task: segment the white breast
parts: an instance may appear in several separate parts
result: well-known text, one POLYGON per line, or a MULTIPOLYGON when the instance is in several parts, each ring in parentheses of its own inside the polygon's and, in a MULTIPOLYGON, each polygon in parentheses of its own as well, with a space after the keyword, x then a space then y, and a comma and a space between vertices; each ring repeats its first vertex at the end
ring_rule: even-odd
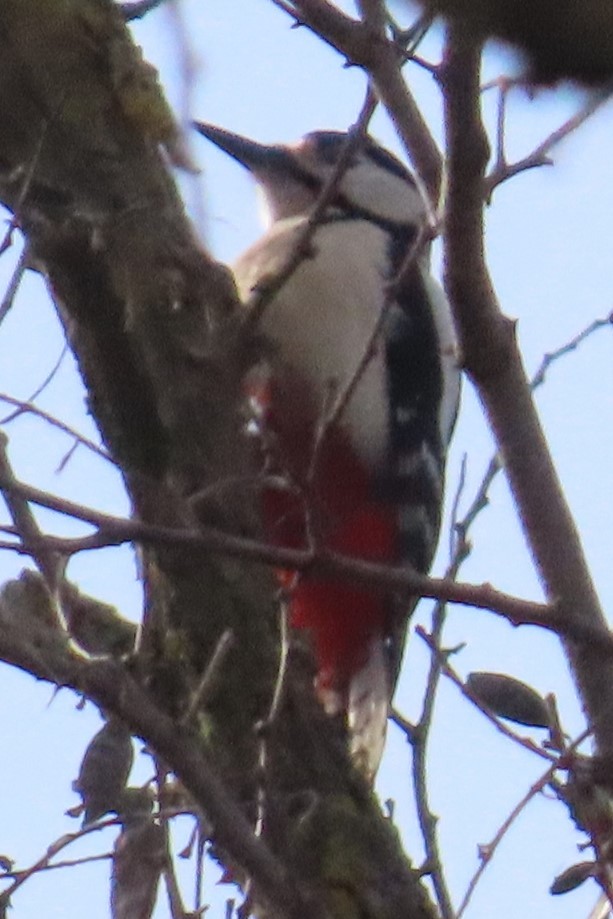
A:
MULTIPOLYGON (((296 375, 308 384, 316 405, 324 411, 330 400, 330 392, 340 394, 355 376, 376 324, 384 301, 384 280, 387 276, 386 233, 378 227, 365 221, 338 221, 324 224, 317 229, 312 242, 313 256, 304 260, 266 309, 260 328, 278 349, 275 372, 282 383, 285 374, 296 375)), ((375 465, 384 461, 389 431, 386 377, 383 353, 380 346, 361 374, 341 421, 356 451, 367 465, 375 465)), ((304 218, 290 218, 276 223, 269 232, 241 257, 234 268, 241 296, 246 299, 261 277, 276 273, 295 244, 296 235, 304 225, 304 218)))

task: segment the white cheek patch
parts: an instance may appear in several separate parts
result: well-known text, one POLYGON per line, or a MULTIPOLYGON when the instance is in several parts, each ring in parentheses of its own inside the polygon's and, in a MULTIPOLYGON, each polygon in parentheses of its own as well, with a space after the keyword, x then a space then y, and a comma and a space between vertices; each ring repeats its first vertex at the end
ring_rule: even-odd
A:
POLYGON ((425 219, 425 209, 422 197, 416 186, 408 180, 388 170, 376 167, 368 160, 361 160, 349 169, 343 178, 340 188, 343 195, 348 202, 378 218, 395 223, 421 225, 425 219))

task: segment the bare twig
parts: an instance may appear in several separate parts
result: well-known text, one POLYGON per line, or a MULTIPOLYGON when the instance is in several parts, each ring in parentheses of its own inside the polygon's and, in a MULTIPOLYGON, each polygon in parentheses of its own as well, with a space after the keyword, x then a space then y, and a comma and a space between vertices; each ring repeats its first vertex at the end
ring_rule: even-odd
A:
POLYGON ((370 333, 362 349, 362 353, 358 355, 354 371, 346 382, 344 388, 332 399, 329 407, 325 406, 320 422, 317 427, 309 466, 308 479, 309 484, 314 481, 320 456, 327 434, 342 416, 371 360, 375 355, 385 323, 398 291, 403 282, 429 240, 426 228, 420 227, 411 243, 395 276, 388 284, 383 301, 376 316, 370 333))
MULTIPOLYGON (((436 833, 436 820, 429 806, 426 767, 427 744, 441 670, 441 650, 442 632, 445 619, 445 604, 439 601, 433 612, 430 640, 440 653, 432 655, 421 714, 415 725, 411 725, 397 713, 392 714, 393 719, 405 733, 413 748, 413 773, 417 811, 426 851, 426 859, 441 912, 443 916, 453 916, 453 911, 443 877, 436 833)), ((499 455, 495 454, 491 459, 477 490, 463 518, 458 520, 458 509, 465 478, 466 457, 463 459, 459 483, 453 503, 451 529, 452 538, 450 562, 444 578, 455 580, 464 561, 470 553, 468 533, 476 518, 488 504, 488 494, 490 486, 501 467, 499 455)), ((534 391, 545 382, 546 374, 554 363, 575 350, 596 331, 611 326, 611 316, 595 320, 559 348, 545 355, 531 382, 531 387, 534 391)))
POLYGON ((424 629, 418 626, 416 632, 427 645, 432 653, 438 658, 440 669, 470 702, 481 711, 484 716, 495 726, 498 731, 530 752, 550 761, 557 761, 557 757, 533 742, 530 738, 523 737, 508 727, 503 720, 490 710, 470 689, 461 679, 454 669, 449 665, 447 657, 434 642, 432 636, 428 635, 424 629))
MULTIPOLYGON (((184 905, 175 869, 169 826, 169 816, 161 810, 159 821, 162 833, 162 841, 164 853, 164 865, 162 871, 166 888, 171 919, 185 919, 187 912, 184 905)), ((162 798, 164 786, 168 776, 168 769, 155 754, 154 759, 156 774, 155 779, 158 801, 162 798)))
MULTIPOLYGON (((449 149, 449 175, 446 218, 445 275, 468 372, 474 380, 503 457, 507 476, 528 544, 548 599, 557 604, 555 613, 589 625, 597 632, 608 635, 608 628, 587 567, 575 525, 556 474, 534 406, 517 347, 513 324, 501 315, 484 261, 482 196, 484 171, 488 156, 487 142, 480 115, 478 75, 481 50, 459 22, 449 25, 443 70, 446 124, 449 149)), ((605 661, 600 651, 566 641, 565 647, 601 752, 613 751, 613 662, 605 661)))
POLYGON ((252 293, 246 305, 245 330, 248 332, 257 328, 268 305, 272 299, 291 277, 303 261, 310 256, 313 237, 328 208, 333 201, 343 177, 357 148, 362 143, 370 120, 377 106, 377 102, 369 87, 356 123, 350 129, 342 152, 298 235, 285 262, 272 276, 262 279, 252 293))
MULTIPOLYGON (((416 809, 426 853, 426 860, 441 913, 444 919, 454 919, 454 911, 443 868, 437 833, 437 820, 430 807, 427 774, 428 741, 433 718, 438 686, 441 678, 443 657, 441 649, 443 631, 446 618, 446 603, 438 600, 433 611, 430 639, 440 653, 432 655, 425 689, 423 707, 414 729, 413 756, 413 778, 416 809)), ((466 460, 464 457, 460 477, 453 506, 451 531, 456 537, 451 553, 451 560, 445 576, 452 580, 456 579, 461 565, 467 554, 465 533, 460 539, 458 530, 454 523, 465 480, 466 460)))
POLYGON ((56 598, 59 582, 63 575, 64 561, 58 553, 52 550, 44 539, 26 498, 10 487, 17 484, 13 471, 8 458, 7 447, 8 440, 4 434, 0 431, 0 479, 7 486, 4 497, 16 530, 23 544, 31 554, 47 584, 51 595, 56 598))
POLYGON ((442 156, 402 76, 401 69, 404 56, 396 44, 378 31, 373 31, 368 24, 351 18, 326 0, 294 0, 290 3, 274 1, 300 23, 305 25, 345 56, 350 62, 364 68, 370 76, 378 96, 385 107, 424 187, 426 200, 430 202, 431 224, 437 224, 434 216, 440 193, 442 170, 442 156))
POLYGON ((193 132, 189 128, 196 106, 195 92, 202 67, 202 62, 194 44, 194 36, 186 17, 186 4, 179 0, 165 0, 168 6, 166 14, 173 31, 172 42, 173 54, 179 76, 179 89, 178 118, 181 131, 178 141, 179 145, 185 149, 180 151, 180 156, 194 180, 189 186, 190 194, 189 203, 194 222, 202 239, 206 239, 207 215, 205 199, 199 179, 200 171, 192 163, 193 132))
POLYGON ((260 727, 260 739, 258 755, 258 761, 260 772, 260 779, 257 792, 257 814, 255 828, 256 835, 261 836, 264 830, 266 814, 268 775, 268 735, 278 716, 283 699, 286 678, 289 647, 288 606, 283 597, 279 605, 280 635, 280 649, 277 676, 270 706, 265 722, 260 727))
MULTIPOLYGON (((28 868, 17 871, 6 872, 3 876, 14 876, 14 881, 0 895, 0 907, 6 907, 14 893, 27 881, 36 874, 44 870, 62 866, 61 864, 51 865, 51 859, 69 845, 85 836, 111 826, 115 826, 119 824, 118 818, 112 818, 88 824, 74 833, 64 834, 49 846, 41 857, 28 868)), ((96 858, 108 858, 107 854, 96 858)), ((84 859, 79 859, 76 863, 81 863, 84 859)))
MULTIPOLYGON (((65 342, 57 360, 47 375, 25 402, 25 404, 31 404, 43 392, 53 379, 58 371, 68 351, 68 347, 65 342)), ((6 424, 13 420, 21 414, 21 407, 18 410, 12 413, 4 419, 0 420, 0 424, 6 424)))
MULTIPOLYGON (((495 852, 515 821, 525 809, 532 799, 542 792, 551 781, 558 769, 565 768, 563 758, 558 758, 530 787, 500 826, 493 838, 488 844, 479 847, 480 863, 478 868, 471 879, 457 912, 456 919, 461 919, 467 908, 478 883, 493 857, 495 852)), ((586 730, 575 739, 569 748, 570 751, 574 750, 589 736, 590 731, 586 730)))
POLYGON ((182 723, 188 725, 209 697, 223 667, 234 644, 234 635, 231 629, 226 629, 221 635, 209 662, 195 691, 190 700, 189 706, 182 719, 182 723))
POLYGON ((478 585, 460 584, 448 580, 431 578, 409 570, 406 565, 398 568, 348 558, 323 550, 316 552, 279 548, 203 526, 201 530, 178 529, 115 517, 67 500, 58 498, 38 489, 0 477, 0 488, 19 495, 24 499, 91 524, 101 531, 93 536, 74 539, 46 536, 37 537, 49 550, 68 555, 78 551, 135 541, 143 544, 183 546, 195 551, 207 550, 249 559, 284 568, 309 571, 326 577, 347 578, 382 589, 403 588, 413 595, 442 599, 494 612, 507 618, 514 624, 538 625, 572 637, 579 641, 596 641, 603 650, 613 648, 613 637, 554 612, 554 607, 514 597, 499 591, 487 584, 478 585))
POLYGON ((594 320, 581 330, 577 334, 555 350, 544 355, 540 365, 532 378, 530 385, 533 391, 539 388, 545 381, 546 376, 551 366, 563 357, 576 350, 582 343, 596 332, 604 328, 613 328, 613 313, 609 313, 607 316, 594 320))
MULTIPOLYGON (((459 521, 453 524, 459 544, 456 548, 453 560, 458 561, 457 555, 460 548, 466 558, 471 547, 466 539, 468 531, 481 511, 488 505, 488 497, 489 489, 493 481, 502 468, 501 456, 497 452, 491 458, 473 499, 463 518, 459 521)), ((613 328, 612 314, 608 316, 594 320, 581 330, 574 336, 555 350, 545 354, 530 382, 530 388, 534 391, 544 384, 548 373, 555 363, 565 356, 574 351, 597 331, 606 328, 613 328)))
POLYGON ((0 304, 0 324, 2 323, 13 305, 14 301, 28 264, 29 252, 27 244, 25 244, 5 291, 4 295, 0 304))
POLYGON ((101 447, 64 422, 34 404, 29 400, 21 400, 4 393, 0 393, 0 401, 15 406, 18 410, 0 421, 4 426, 22 414, 31 414, 42 419, 52 426, 57 428, 74 439, 76 443, 83 445, 89 450, 109 462, 114 463, 112 457, 101 447))
MULTIPOLYGON (((49 864, 41 865, 37 868, 36 873, 41 873, 60 869, 77 867, 83 865, 96 862, 109 861, 113 856, 112 851, 95 855, 81 857, 73 859, 66 859, 49 864)), ((0 882, 6 879, 11 878, 18 879, 22 874, 24 870, 15 869, 7 871, 0 872, 0 882)), ((0 893, 0 902, 2 897, 0 893)))
POLYGON ((512 164, 507 163, 504 147, 504 127, 506 111, 506 100, 510 85, 507 83, 500 86, 500 103, 498 112, 497 153, 495 165, 484 181, 484 198, 489 201, 495 188, 508 179, 524 171, 552 163, 547 154, 563 140, 575 131, 611 98, 612 89, 608 88, 593 92, 583 107, 551 133, 526 156, 512 164))
MULTIPOLYGON (((204 752, 202 744, 193 731, 179 724, 155 704, 147 693, 133 678, 121 663, 111 660, 85 660, 72 653, 69 648, 52 641, 48 647, 33 650, 28 639, 21 636, 5 622, 0 637, 0 656, 48 681, 50 670, 54 672, 54 680, 85 695, 106 711, 115 713, 138 736, 147 742, 166 763, 172 764, 172 769, 210 821, 218 844, 226 848, 247 873, 257 879, 259 898, 273 905, 287 919, 302 919, 307 916, 317 919, 325 919, 327 913, 313 897, 295 886, 284 868, 262 840, 256 837, 240 807, 231 796, 204 752)), ((6 898, 19 885, 25 881, 23 877, 4 893, 6 898)), ((66 841, 71 842, 79 834, 70 834, 66 841)), ((50 856, 48 851, 40 862, 45 863, 50 856)))

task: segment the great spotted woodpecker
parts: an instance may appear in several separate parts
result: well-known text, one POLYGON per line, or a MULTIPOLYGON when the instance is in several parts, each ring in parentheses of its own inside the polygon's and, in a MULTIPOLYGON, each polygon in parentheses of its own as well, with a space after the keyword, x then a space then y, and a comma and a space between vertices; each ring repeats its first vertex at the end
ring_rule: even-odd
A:
MULTIPOLYGON (((460 383, 454 331, 448 301, 428 272, 425 247, 405 267, 401 282, 390 288, 425 221, 425 204, 413 177, 400 161, 367 136, 352 153, 343 172, 337 169, 348 135, 333 131, 314 131, 293 145, 264 145, 210 125, 197 123, 197 130, 251 171, 263 195, 267 213, 267 232, 239 258, 233 270, 244 300, 286 264, 323 188, 336 168, 337 182, 297 267, 264 308, 258 326, 267 345, 266 356, 244 383, 253 410, 251 428, 259 438, 268 475, 263 495, 263 517, 267 536, 278 545, 294 548, 312 546, 371 561, 398 564, 407 562, 420 572, 428 571, 437 543, 443 497, 445 455, 457 413, 460 383)), ((292 626, 311 632, 318 666, 316 690, 327 711, 346 715, 352 755, 364 771, 373 776, 382 753, 388 708, 398 671, 407 620, 417 600, 349 581, 280 571, 277 577, 288 590, 292 626)))

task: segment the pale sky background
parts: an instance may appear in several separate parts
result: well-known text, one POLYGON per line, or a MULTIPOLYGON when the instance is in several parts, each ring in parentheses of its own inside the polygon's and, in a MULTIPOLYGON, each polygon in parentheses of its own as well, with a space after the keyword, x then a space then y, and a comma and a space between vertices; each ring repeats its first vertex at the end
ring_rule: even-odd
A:
MULTIPOLYGON (((533 373, 544 352, 557 348, 595 318, 607 315, 613 309, 613 261, 610 250, 613 207, 613 130, 610 104, 555 151, 555 167, 528 172, 498 189, 487 217, 489 265, 505 312, 516 320, 527 369, 533 373)), ((183 14, 198 71, 189 114, 264 141, 289 141, 314 128, 347 128, 357 117, 366 84, 361 70, 343 68, 343 59, 304 29, 290 30, 291 20, 264 0, 184 0, 183 14)), ((57 837, 77 827, 63 812, 78 801, 70 787, 85 747, 100 722, 92 708, 77 712, 75 696, 65 691, 53 697, 49 687, 6 667, 0 669, 2 828, 0 851, 27 867, 57 837)), ((477 845, 486 843, 543 769, 542 762, 504 739, 446 683, 442 684, 430 754, 432 806, 440 816, 441 845, 453 898, 458 904, 477 862, 477 845)), ((605 328, 553 368, 537 402, 605 610, 611 606, 613 406, 612 333, 605 328)), ((555 874, 585 857, 577 849, 580 838, 560 804, 541 798, 530 803, 487 870, 466 915, 478 919, 538 916, 542 919, 583 919, 598 895, 593 883, 563 897, 551 898, 547 891, 555 874)), ((565 728, 572 736, 584 728, 580 708, 556 639, 534 629, 515 629, 488 613, 455 607, 450 612, 445 644, 466 644, 453 663, 462 675, 481 669, 511 673, 543 692, 556 692, 565 728)), ((126 513, 127 505, 112 467, 79 449, 61 474, 55 471, 72 442, 36 419, 22 418, 6 427, 17 475, 25 481, 113 513, 126 513)), ((191 211, 201 220, 204 194, 207 242, 220 259, 229 261, 259 234, 254 188, 244 170, 199 137, 192 146, 203 173, 198 181, 181 179, 191 211)), ((29 274, 0 333, 0 392, 27 399, 51 370, 62 350, 62 339, 40 278, 29 274)), ((491 491, 491 504, 471 532, 475 551, 462 570, 462 580, 485 581, 520 596, 539 600, 542 595, 501 477, 491 491)), ((14 897, 14 919, 102 919, 107 916, 107 863, 44 874, 29 881, 14 897)), ((522 157, 582 104, 579 91, 563 87, 539 92, 533 102, 518 91, 509 98, 508 157, 522 157)), ((68 572, 84 590, 116 604, 126 615, 139 616, 140 590, 130 553, 114 549, 76 559, 68 572)), ((491 455, 491 439, 468 383, 448 469, 449 495, 456 491, 462 454, 468 454, 467 504, 491 455)), ((393 725, 378 785, 382 799, 392 798, 409 853, 419 862, 421 854, 413 820, 408 752, 393 725)), ((170 14, 162 9, 135 26, 136 39, 159 69, 174 105, 182 101, 177 37, 170 14)), ((69 355, 38 402, 48 411, 95 437, 69 355)), ((427 657, 414 638, 396 697, 396 705, 411 718, 418 712, 427 657)), ((407 68, 411 85, 437 138, 441 137, 440 99, 431 77, 416 68, 407 68)), ((487 55, 485 78, 514 71, 514 58, 496 48, 487 55)), ((371 130, 384 144, 399 152, 393 128, 382 113, 376 113, 371 130)), ((8 552, 0 554, 0 582, 16 575, 25 563, 8 552)), ((212 871, 207 895, 216 907, 208 914, 217 917, 232 887, 214 887, 212 871)), ((5 290, 18 245, 0 258, 0 289, 5 290)), ((40 514, 41 523, 57 532, 80 532, 53 514, 40 514)), ((87 840, 87 852, 109 851, 113 836, 101 833, 87 840)), ((436 30, 420 51, 436 61, 441 32, 436 30)), ((443 571, 448 551, 448 533, 443 533, 436 572, 443 571)), ((149 775, 148 761, 141 756, 136 781, 149 775)), ((188 840, 187 821, 176 833, 180 846, 188 840)), ((418 620, 428 623, 430 604, 421 605, 418 620)), ((162 893, 156 915, 167 917, 166 898, 162 893)), ((494 115, 494 93, 487 98, 487 113, 494 115)))

